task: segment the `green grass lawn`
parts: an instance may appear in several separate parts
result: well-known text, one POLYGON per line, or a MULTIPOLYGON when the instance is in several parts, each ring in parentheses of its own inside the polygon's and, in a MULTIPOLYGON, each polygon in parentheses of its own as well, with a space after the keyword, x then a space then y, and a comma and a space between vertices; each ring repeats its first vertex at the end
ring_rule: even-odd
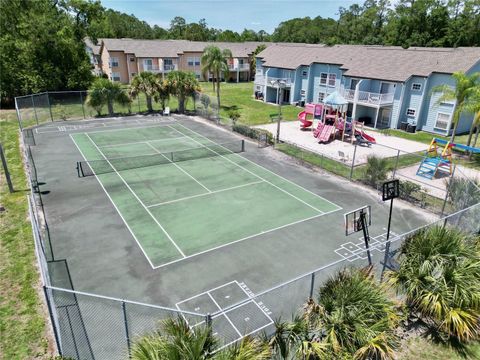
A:
MULTIPOLYGON (((222 118, 228 118, 227 111, 232 108, 236 108, 240 111, 241 116, 238 122, 247 125, 257 125, 271 122, 272 117, 277 116, 279 110, 277 106, 253 99, 253 82, 244 82, 242 83, 221 83, 221 107, 220 114, 222 118)), ((283 120, 297 120, 297 116, 301 109, 291 105, 283 105, 282 110, 283 120)), ((213 92, 212 83, 201 83, 202 91, 216 99, 216 93, 213 92)))
POLYGON ((28 187, 19 148, 19 132, 15 111, 9 111, 1 110, 0 115, 0 124, 1 142, 4 148, 13 184, 16 191, 10 195, 5 179, 3 169, 0 173, 0 203, 6 210, 0 213, 0 347, 0 358, 7 359, 48 359, 52 346, 47 339, 45 319, 37 289, 40 289, 39 275, 37 271, 31 227, 27 217, 28 213, 27 197, 28 187))

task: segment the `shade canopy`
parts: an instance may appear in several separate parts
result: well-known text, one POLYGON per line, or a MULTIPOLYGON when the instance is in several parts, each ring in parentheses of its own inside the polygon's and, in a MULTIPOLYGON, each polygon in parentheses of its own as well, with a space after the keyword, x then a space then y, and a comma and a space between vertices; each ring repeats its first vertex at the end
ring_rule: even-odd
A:
POLYGON ((341 95, 336 91, 335 91, 329 95, 325 98, 323 102, 328 105, 339 106, 348 104, 348 101, 341 95))

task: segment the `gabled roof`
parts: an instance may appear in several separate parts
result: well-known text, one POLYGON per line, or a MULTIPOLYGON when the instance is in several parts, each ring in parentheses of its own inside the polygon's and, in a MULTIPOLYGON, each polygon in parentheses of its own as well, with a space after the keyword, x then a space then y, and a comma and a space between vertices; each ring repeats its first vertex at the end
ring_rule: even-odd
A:
POLYGON ((446 73, 450 74, 456 71, 467 71, 480 60, 480 47, 446 48, 428 48, 414 47, 407 49, 390 46, 336 45, 335 46, 299 44, 273 44, 256 56, 261 59, 265 67, 273 67, 289 69, 295 69, 303 65, 307 66, 313 63, 338 64, 344 71, 344 75, 353 77, 377 79, 403 82, 413 75, 426 77, 433 73, 446 73))
POLYGON ((93 54, 95 55, 99 55, 100 54, 100 50, 101 46, 99 45, 95 45, 90 38, 86 37, 84 40, 85 45, 91 49, 93 54))
POLYGON ((121 51, 133 54, 137 57, 158 57, 162 58, 177 57, 185 52, 202 52, 204 48, 210 45, 215 45, 222 49, 231 49, 233 57, 247 57, 252 54, 255 49, 263 43, 257 42, 231 43, 221 42, 199 42, 184 40, 150 40, 128 39, 115 39, 105 38, 100 40, 109 51, 121 51))

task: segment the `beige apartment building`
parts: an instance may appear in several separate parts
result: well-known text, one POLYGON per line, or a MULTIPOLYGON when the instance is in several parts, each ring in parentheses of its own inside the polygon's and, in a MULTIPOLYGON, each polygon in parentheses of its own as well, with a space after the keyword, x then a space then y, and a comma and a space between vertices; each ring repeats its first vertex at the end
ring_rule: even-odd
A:
MULTIPOLYGON (((91 58, 96 59, 98 64, 92 64, 96 73, 100 72, 107 75, 109 79, 127 84, 137 74, 143 71, 148 71, 164 75, 174 70, 192 71, 200 81, 208 80, 203 76, 201 69, 201 58, 204 48, 213 44, 222 49, 229 49, 232 53, 232 58, 228 59, 229 71, 224 80, 233 82, 252 81, 253 75, 250 70, 250 60, 255 49, 262 44, 257 42, 231 43, 219 42, 215 43, 207 42, 196 42, 184 40, 149 40, 127 39, 106 39, 99 39, 99 46, 87 46, 87 52, 92 52, 91 58)), ((212 74, 207 74, 209 80, 212 74)))

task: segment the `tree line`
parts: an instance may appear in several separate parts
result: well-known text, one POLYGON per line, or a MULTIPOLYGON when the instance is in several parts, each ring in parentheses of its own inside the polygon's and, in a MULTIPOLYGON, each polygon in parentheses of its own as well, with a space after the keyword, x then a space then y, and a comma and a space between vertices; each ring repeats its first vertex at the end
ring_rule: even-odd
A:
POLYGON ((296 18, 281 22, 271 35, 263 30, 257 31, 248 29, 238 32, 209 27, 205 20, 189 23, 182 17, 172 18, 168 30, 156 25, 152 26, 134 16, 102 7, 99 0, 1 0, 0 5, 0 93, 2 104, 12 103, 14 96, 49 90, 86 89, 92 81, 91 66, 82 40, 88 36, 95 40, 99 38, 183 39, 195 41, 226 41, 230 42, 251 41, 297 42, 335 44, 377 44, 381 45, 450 47, 463 46, 480 46, 480 0, 401 0, 394 3, 388 0, 366 0, 363 5, 354 4, 347 8, 339 7, 339 19, 317 17, 296 18))

